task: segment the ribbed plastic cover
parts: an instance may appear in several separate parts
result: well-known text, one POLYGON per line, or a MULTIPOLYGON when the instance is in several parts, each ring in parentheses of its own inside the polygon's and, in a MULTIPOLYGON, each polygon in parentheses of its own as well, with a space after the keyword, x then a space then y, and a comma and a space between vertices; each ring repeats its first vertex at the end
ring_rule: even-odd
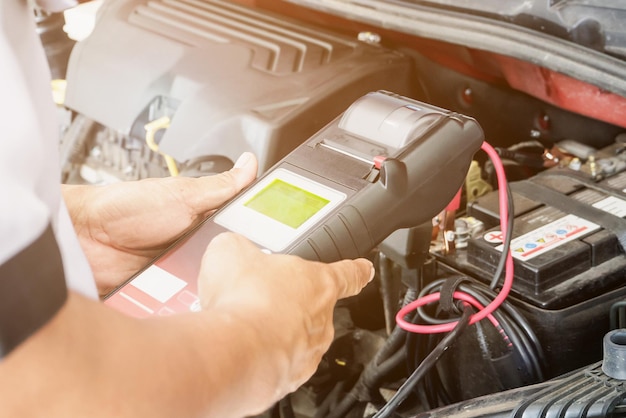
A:
POLYGON ((357 33, 351 38, 250 8, 218 0, 109 0, 102 5, 96 26, 90 37, 77 44, 70 59, 66 103, 68 107, 110 128, 128 134, 140 116, 152 119, 146 107, 158 97, 171 104, 172 122, 160 141, 160 149, 181 162, 204 156, 219 155, 234 160, 242 151, 253 151, 259 159, 261 172, 326 124, 358 97, 368 92, 383 89, 410 95, 409 84, 410 60, 401 54, 376 45, 357 41, 357 33))

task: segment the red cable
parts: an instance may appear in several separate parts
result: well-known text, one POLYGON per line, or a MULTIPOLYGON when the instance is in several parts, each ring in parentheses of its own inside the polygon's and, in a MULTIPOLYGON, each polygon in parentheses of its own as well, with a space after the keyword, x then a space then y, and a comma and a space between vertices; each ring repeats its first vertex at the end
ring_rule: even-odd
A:
MULTIPOLYGON (((470 325, 488 317, 497 328, 499 324, 492 314, 506 299, 512 287, 514 274, 513 259, 509 250, 506 256, 505 277, 502 289, 493 301, 484 307, 468 294, 460 291, 453 292, 453 298, 469 303, 480 310, 470 318, 470 325)), ((457 325, 457 321, 442 324, 428 325, 413 324, 403 319, 411 312, 424 305, 438 301, 441 293, 437 292, 418 299, 404 306, 396 315, 396 321, 399 327, 410 332, 424 334, 442 333, 452 331, 457 325)), ((483 142, 481 149, 486 152, 492 161, 497 175, 499 201, 500 223, 502 235, 506 236, 506 227, 508 223, 508 209, 507 182, 503 165, 496 151, 488 143, 483 142)))

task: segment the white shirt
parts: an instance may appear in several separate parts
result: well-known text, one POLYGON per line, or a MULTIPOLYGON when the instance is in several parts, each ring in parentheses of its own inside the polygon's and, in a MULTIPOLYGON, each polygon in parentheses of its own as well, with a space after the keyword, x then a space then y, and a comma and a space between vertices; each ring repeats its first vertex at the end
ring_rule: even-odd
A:
MULTIPOLYGON (((89 265, 81 249, 61 196, 58 148, 59 144, 57 112, 51 96, 50 75, 45 55, 35 28, 33 9, 26 0, 0 0, 0 130, 0 265, 18 254, 40 236, 51 223, 62 256, 66 282, 69 288, 97 299, 97 291, 89 265)), ((65 0, 45 0, 46 5, 56 12, 69 3, 65 0)))

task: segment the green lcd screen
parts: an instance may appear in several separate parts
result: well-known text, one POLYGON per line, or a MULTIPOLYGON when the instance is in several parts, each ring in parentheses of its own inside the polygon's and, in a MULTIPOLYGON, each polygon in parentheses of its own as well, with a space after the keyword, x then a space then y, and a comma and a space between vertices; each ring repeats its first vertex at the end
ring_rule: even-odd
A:
POLYGON ((295 229, 301 225, 329 203, 329 200, 286 182, 279 179, 275 179, 268 185, 260 191, 243 205, 247 207, 295 229))

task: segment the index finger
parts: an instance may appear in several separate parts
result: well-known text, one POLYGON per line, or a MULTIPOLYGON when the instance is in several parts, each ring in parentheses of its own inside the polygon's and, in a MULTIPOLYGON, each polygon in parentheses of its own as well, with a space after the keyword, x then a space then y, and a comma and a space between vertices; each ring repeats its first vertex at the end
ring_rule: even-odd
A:
POLYGON ((337 291, 337 299, 346 298, 357 294, 373 279, 375 271, 372 263, 368 260, 363 258, 352 260, 342 260, 328 265, 334 270, 333 276, 337 291))

